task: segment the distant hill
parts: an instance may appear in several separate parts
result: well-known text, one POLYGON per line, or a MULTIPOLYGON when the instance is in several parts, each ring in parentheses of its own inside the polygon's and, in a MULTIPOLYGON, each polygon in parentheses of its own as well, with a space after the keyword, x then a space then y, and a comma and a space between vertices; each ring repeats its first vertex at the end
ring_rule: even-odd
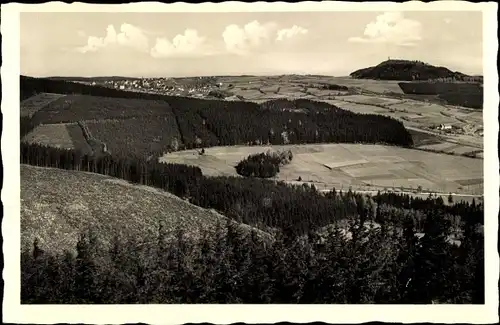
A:
MULTIPOLYGON (((106 243, 113 239, 114 233, 122 236, 146 239, 151 238, 151 242, 156 241, 160 220, 167 231, 174 231, 178 224, 190 234, 195 236, 200 228, 214 227, 219 219, 223 226, 227 219, 218 213, 195 206, 169 193, 150 187, 131 184, 123 180, 92 173, 21 165, 21 248, 31 247, 36 236, 42 249, 52 251, 73 250, 80 234, 91 226, 98 231, 97 236, 106 243)), ((240 223, 242 228, 248 231, 254 228, 240 223)), ((258 231, 262 236, 269 236, 266 232, 258 231)))
POLYGON ((420 61, 400 60, 387 60, 377 65, 357 70, 350 74, 351 77, 357 79, 395 80, 404 81, 422 80, 443 79, 449 78, 458 81, 482 81, 482 77, 475 77, 464 74, 460 72, 454 72, 445 67, 435 66, 420 61))
POLYGON ((51 77, 47 77, 47 79, 56 80, 70 81, 81 82, 94 82, 92 81, 99 82, 108 81, 135 80, 139 80, 142 78, 135 77, 113 76, 88 77, 73 77, 57 76, 53 76, 51 77))
POLYGON ((140 97, 144 99, 162 99, 162 96, 154 94, 147 94, 143 93, 139 94, 134 92, 115 89, 98 85, 94 86, 84 84, 61 78, 38 78, 20 75, 20 99, 23 100, 39 93, 75 94, 111 97, 120 98, 135 98, 140 97))

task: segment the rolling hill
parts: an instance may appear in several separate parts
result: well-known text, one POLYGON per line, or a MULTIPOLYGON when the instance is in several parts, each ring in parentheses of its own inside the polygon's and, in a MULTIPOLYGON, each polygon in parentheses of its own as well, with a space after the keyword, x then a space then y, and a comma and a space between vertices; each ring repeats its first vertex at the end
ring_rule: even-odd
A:
MULTIPOLYGON (((173 231, 179 226, 195 238, 200 227, 213 229, 219 219, 223 226, 227 218, 213 211, 195 206, 167 192, 150 187, 131 184, 123 180, 92 173, 21 165, 21 247, 31 249, 34 239, 38 238, 40 247, 47 251, 60 252, 66 250, 70 251, 74 249, 80 233, 90 228, 97 229, 97 237, 108 244, 116 233, 129 238, 150 238, 153 242, 158 234, 160 222, 167 231, 173 231)), ((248 231, 255 228, 242 224, 238 224, 248 231)), ((264 237, 268 234, 261 231, 257 232, 264 237)))
POLYGON ((400 60, 386 60, 375 66, 365 68, 354 71, 349 75, 353 78, 358 79, 398 80, 402 81, 423 80, 446 78, 452 78, 459 81, 465 81, 471 79, 479 79, 479 78, 466 75, 458 71, 454 72, 444 67, 431 65, 420 61, 400 60))

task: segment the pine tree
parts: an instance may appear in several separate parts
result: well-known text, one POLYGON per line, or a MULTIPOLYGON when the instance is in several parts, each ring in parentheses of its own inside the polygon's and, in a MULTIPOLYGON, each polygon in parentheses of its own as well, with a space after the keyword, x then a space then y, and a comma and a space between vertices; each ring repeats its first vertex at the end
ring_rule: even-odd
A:
POLYGON ((409 285, 408 285, 406 298, 408 303, 421 303, 428 304, 437 299, 438 301, 447 296, 446 288, 448 279, 446 274, 450 267, 449 246, 447 242, 447 238, 450 228, 449 222, 445 220, 439 210, 436 209, 428 213, 424 226, 424 236, 421 240, 415 252, 414 265, 409 285))

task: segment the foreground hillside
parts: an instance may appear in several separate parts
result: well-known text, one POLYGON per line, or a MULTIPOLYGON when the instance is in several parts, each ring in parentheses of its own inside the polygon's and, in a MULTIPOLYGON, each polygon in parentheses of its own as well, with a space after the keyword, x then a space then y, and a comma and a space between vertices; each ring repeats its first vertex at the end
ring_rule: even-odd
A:
POLYGON ((421 199, 399 194, 381 194, 371 197, 350 191, 322 194, 313 186, 296 186, 250 178, 204 177, 199 168, 181 165, 127 161, 106 157, 78 156, 77 152, 21 143, 21 162, 77 171, 63 171, 22 166, 22 233, 25 250, 21 254, 21 295, 23 303, 365 303, 484 303, 484 269, 483 236, 474 230, 483 223, 484 210, 481 204, 461 202, 445 205, 442 198, 421 199), (206 209, 215 209, 234 220, 272 232, 274 241, 265 241, 256 232, 238 231, 233 223, 209 233, 202 231, 195 241, 184 239, 216 223, 206 209), (144 184, 172 192, 205 209, 200 209, 153 189, 131 185, 106 177, 85 173, 81 170, 116 176, 137 184, 144 184), (60 250, 73 248, 77 255, 60 254, 60 250), (339 229, 346 220, 350 236, 339 229), (330 229, 319 238, 314 231, 326 228, 330 229), (364 226, 375 222, 380 226, 369 230, 364 226), (452 232, 457 234, 458 243, 449 240, 452 232), (98 237, 85 235, 89 227, 98 237), (39 238, 39 245, 29 246, 35 237, 39 238))
MULTIPOLYGON (((418 201, 395 195, 377 199, 381 204, 376 208, 358 203, 359 216, 350 221, 350 236, 334 226, 322 228, 322 234, 311 234, 294 239, 278 232, 275 240, 269 242, 229 226, 214 229, 213 236, 202 231, 197 241, 184 240, 201 224, 210 225, 214 217, 185 203, 168 196, 148 192, 134 186, 112 183, 110 178, 76 172, 59 171, 22 166, 23 179, 32 181, 21 185, 23 198, 21 223, 24 240, 33 234, 40 238, 42 252, 37 249, 23 251, 21 255, 21 298, 23 303, 81 304, 98 303, 325 303, 397 303, 402 304, 459 303, 484 304, 484 255, 482 235, 474 230, 479 206, 458 204, 449 212, 462 210, 467 218, 448 217, 435 200, 418 201), (170 227, 176 222, 182 224, 173 241, 167 242, 155 229, 155 223, 161 219, 170 227), (459 247, 447 239, 452 225, 462 228, 459 247), (416 207, 415 203, 428 205, 424 213, 403 207, 416 207), (117 233, 121 237, 106 249, 102 245, 117 233), (60 248, 76 249, 77 255, 60 254, 60 248), (380 223, 380 227, 363 227, 374 218, 380 223), (85 234, 87 228, 97 232, 97 239, 85 234), (84 193, 74 190, 86 186, 84 193), (38 188, 36 196, 29 188, 38 188), (392 208, 381 200, 393 203, 392 208)), ((328 197, 346 208, 356 203, 352 192, 328 197)), ((263 208, 272 210, 275 216, 284 210, 272 204, 263 208)), ((310 190, 305 189, 301 195, 311 195, 310 190)))
POLYGON ((123 180, 91 173, 21 165, 21 244, 23 248, 31 248, 36 237, 42 249, 52 251, 73 250, 78 240, 79 234, 90 229, 97 232, 98 238, 105 243, 111 242, 115 234, 128 238, 149 238, 152 242, 157 236, 160 222, 166 231, 173 231, 179 227, 187 231, 189 235, 195 235, 201 228, 212 228, 218 221, 225 222, 225 218, 215 212, 192 205, 170 193, 146 186, 133 185, 123 180))

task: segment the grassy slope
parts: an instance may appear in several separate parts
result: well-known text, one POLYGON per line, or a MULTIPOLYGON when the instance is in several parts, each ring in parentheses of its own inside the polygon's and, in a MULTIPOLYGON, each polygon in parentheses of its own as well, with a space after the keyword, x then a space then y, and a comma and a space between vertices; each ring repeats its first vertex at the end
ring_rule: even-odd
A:
MULTIPOLYGON (((21 247, 30 247, 36 235, 43 249, 57 251, 74 249, 80 231, 85 231, 90 226, 96 227, 99 236, 105 242, 112 239, 115 233, 155 241, 157 237, 159 221, 162 220, 167 230, 174 230, 178 224, 194 236, 201 227, 213 227, 219 219, 224 223, 225 217, 212 211, 200 208, 180 199, 169 193, 145 186, 133 185, 121 180, 96 174, 21 165, 21 247)), ((249 230, 250 226, 242 225, 243 228, 249 230)))

